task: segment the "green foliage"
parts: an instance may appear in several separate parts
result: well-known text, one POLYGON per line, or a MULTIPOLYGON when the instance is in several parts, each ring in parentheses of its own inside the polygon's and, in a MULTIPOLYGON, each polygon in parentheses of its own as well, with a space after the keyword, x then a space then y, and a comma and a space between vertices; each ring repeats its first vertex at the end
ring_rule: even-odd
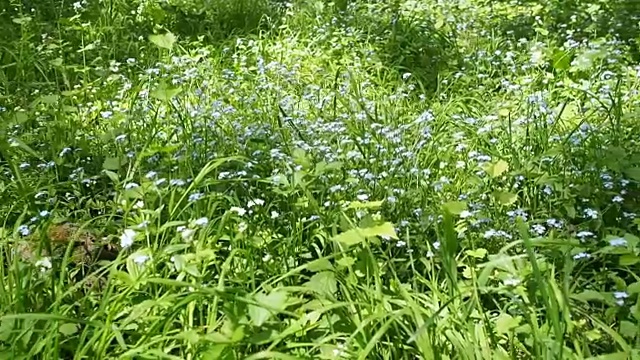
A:
POLYGON ((0 359, 116 358, 169 359, 522 359, 637 358, 640 341, 640 216, 639 70, 637 66, 640 10, 633 2, 586 0, 487 1, 269 0, 108 0, 61 2, 9 0, 0 5, 0 218, 0 359))

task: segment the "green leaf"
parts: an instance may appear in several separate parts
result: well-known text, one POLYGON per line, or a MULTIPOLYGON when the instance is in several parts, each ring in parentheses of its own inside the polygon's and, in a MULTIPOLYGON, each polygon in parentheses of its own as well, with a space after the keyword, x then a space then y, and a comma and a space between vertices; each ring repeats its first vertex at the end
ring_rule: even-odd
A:
POLYGON ((259 293, 254 296, 254 299, 258 305, 248 305, 248 314, 252 324, 259 327, 265 323, 273 314, 275 310, 283 311, 288 300, 288 296, 286 292, 276 290, 267 295, 263 293, 259 293))
POLYGON ((181 93, 182 89, 183 88, 170 86, 164 83, 161 83, 151 92, 150 96, 156 99, 163 101, 170 101, 174 97, 181 93))
POLYGON ((377 209, 381 207, 383 203, 383 201, 367 201, 369 202, 352 201, 347 208, 348 209, 377 209))
POLYGON ((22 16, 24 17, 16 18, 12 18, 12 21, 17 24, 22 25, 27 24, 32 21, 32 18, 28 16, 22 16))
POLYGON ((628 338, 635 338, 637 331, 637 326, 632 323, 624 320, 620 322, 620 329, 619 333, 624 336, 628 338))
POLYGON ((308 157, 306 153, 303 149, 297 148, 293 150, 292 155, 293 160, 296 164, 301 166, 305 169, 309 169, 311 166, 311 162, 308 157))
POLYGON ((467 210, 467 204, 466 202, 456 201, 451 201, 453 202, 448 202, 442 205, 442 208, 447 212, 456 215, 458 215, 464 211, 467 210))
POLYGON ((336 261, 337 264, 343 267, 347 267, 351 266, 355 263, 355 259, 351 257, 346 256, 336 261))
POLYGON ((314 274, 311 278, 304 286, 318 293, 323 294, 334 294, 337 290, 337 282, 335 278, 335 274, 330 271, 325 271, 314 274))
POLYGON ((494 163, 488 164, 484 167, 484 169, 491 177, 495 178, 500 176, 507 171, 508 171, 509 167, 508 163, 504 160, 500 160, 494 163))
POLYGON ((69 336, 75 334, 78 330, 78 325, 73 323, 66 323, 59 326, 59 332, 64 335, 69 336))
POLYGON ((310 271, 315 272, 327 270, 332 270, 333 266, 330 261, 324 258, 322 258, 311 262, 307 265, 307 269, 310 271))
POLYGON ((514 204, 518 199, 518 195, 510 192, 505 192, 497 191, 493 193, 496 200, 496 201, 503 205, 508 206, 514 204))
POLYGON ((393 224, 389 222, 382 223, 384 224, 371 227, 363 228, 359 229, 364 236, 369 237, 377 236, 380 237, 386 237, 394 239, 399 239, 395 231, 393 224))
POLYGON ((173 46, 176 41, 176 37, 170 32, 165 33, 167 34, 157 35, 151 35, 150 34, 149 39, 152 43, 161 48, 170 49, 172 49, 173 46))
POLYGON ((364 241, 365 237, 356 229, 351 229, 333 237, 333 240, 341 243, 347 246, 356 245, 364 241))
POLYGON ((572 56, 569 52, 563 51, 556 51, 553 55, 553 61, 552 65, 555 70, 560 71, 566 70, 569 69, 571 64, 572 56))
POLYGON ((573 298, 584 302, 593 301, 602 301, 602 302, 606 301, 606 300, 605 296, 601 293, 593 290, 586 290, 578 294, 574 294, 570 296, 573 298))
POLYGON ((619 259, 619 264, 622 266, 628 266, 633 265, 639 262, 640 262, 640 258, 639 257, 632 254, 623 254, 619 259))
POLYGON ((121 166, 121 162, 119 158, 115 157, 107 157, 104 161, 102 166, 104 170, 119 170, 121 166))
POLYGON ((624 172, 627 176, 636 181, 640 181, 640 168, 638 167, 634 167, 632 168, 631 168, 624 170, 624 172))
POLYGON ((635 282, 627 286, 627 292, 630 294, 640 293, 640 282, 635 282))
POLYGON ((103 170, 103 171, 115 185, 119 183, 119 175, 116 173, 112 171, 108 170, 103 170))
POLYGON ((496 320, 496 329, 499 334, 504 334, 508 333, 513 329, 520 325, 520 317, 515 318, 506 313, 502 313, 496 320))
POLYGON ((465 252, 466 254, 475 258, 482 259, 487 255, 487 250, 483 248, 479 248, 475 250, 466 250, 465 252))

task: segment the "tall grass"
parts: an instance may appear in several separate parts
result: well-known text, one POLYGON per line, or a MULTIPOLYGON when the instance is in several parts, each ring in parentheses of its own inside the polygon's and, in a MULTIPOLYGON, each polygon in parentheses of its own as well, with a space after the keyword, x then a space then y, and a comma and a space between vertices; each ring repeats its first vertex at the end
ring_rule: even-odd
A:
POLYGON ((639 341, 637 192, 640 179, 636 115, 639 108, 637 50, 632 27, 639 17, 628 4, 629 16, 619 17, 620 4, 581 0, 564 4, 553 0, 496 2, 338 1, 95 1, 77 2, 5 2, 0 9, 0 92, 0 195, 0 358, 281 359, 409 359, 636 358, 639 341))

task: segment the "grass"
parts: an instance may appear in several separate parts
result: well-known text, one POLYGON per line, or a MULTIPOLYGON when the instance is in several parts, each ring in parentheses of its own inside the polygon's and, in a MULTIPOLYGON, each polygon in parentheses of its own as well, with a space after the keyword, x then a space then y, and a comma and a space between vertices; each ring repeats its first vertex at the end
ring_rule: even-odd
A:
POLYGON ((0 215, 0 357, 10 359, 452 359, 632 359, 640 356, 639 204, 640 158, 637 117, 640 110, 637 28, 640 12, 631 3, 588 1, 333 1, 201 1, 99 0, 75 3, 7 1, 0 5, 0 107, 0 215))

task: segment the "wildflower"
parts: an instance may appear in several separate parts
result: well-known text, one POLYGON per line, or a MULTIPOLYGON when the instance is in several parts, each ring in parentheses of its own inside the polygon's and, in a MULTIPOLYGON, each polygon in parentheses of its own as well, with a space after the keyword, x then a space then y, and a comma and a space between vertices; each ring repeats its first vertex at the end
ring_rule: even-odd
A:
POLYGON ((547 195, 551 195, 553 193, 553 189, 548 185, 546 185, 543 190, 543 192, 547 195))
POLYGON ((466 210, 463 210, 459 215, 460 217, 464 219, 467 218, 472 217, 473 215, 470 211, 466 210))
POLYGON ((616 304, 620 306, 624 305, 625 299, 629 296, 627 292, 623 291, 616 291, 612 293, 614 294, 613 295, 616 300, 616 304))
POLYGON ((591 257, 591 255, 585 252, 581 252, 579 253, 574 255, 573 258, 575 260, 577 260, 589 258, 591 257))
POLYGON ((207 225, 209 221, 207 217, 203 217, 199 218, 194 221, 194 225, 202 227, 208 226, 207 225))
POLYGON ((360 201, 367 201, 369 198, 369 196, 365 194, 359 194, 355 197, 360 201))
POLYGON ((235 212, 240 216, 242 216, 246 214, 246 210, 244 208, 238 207, 232 207, 229 209, 231 212, 235 212))
POLYGON ((192 193, 191 195, 190 193, 188 200, 189 202, 193 202, 197 201, 203 197, 204 195, 201 193, 192 193))
POLYGON ((271 216, 270 214, 271 219, 275 219, 279 217, 280 214, 276 211, 271 211, 271 216))
POLYGON ((128 183, 124 185, 124 189, 128 190, 131 189, 139 187, 139 184, 138 184, 134 182, 130 182, 132 183, 128 183))
MULTIPOLYGON (((102 118, 107 119, 111 117, 112 117, 113 113, 112 111, 101 111, 100 114, 102 118)), ((119 138, 116 138, 116 142, 118 139, 119 138)), ((121 136, 123 136, 122 134, 121 136)))
POLYGON ((68 147, 64 147, 66 148, 63 148, 61 152, 59 153, 59 157, 63 157, 64 156, 68 153, 71 152, 72 149, 68 147))
POLYGON ((138 254, 133 257, 134 264, 135 263, 138 265, 142 265, 147 262, 150 258, 148 255, 140 254, 138 254))
POLYGON ((24 170, 30 167, 31 165, 28 163, 21 163, 19 166, 20 169, 23 170, 24 170))
POLYGON ((22 236, 28 236, 31 232, 27 225, 20 225, 17 229, 18 233, 22 236))
POLYGON ((149 180, 153 179, 157 176, 157 172, 153 171, 149 171, 145 176, 145 178, 149 179, 149 180))
POLYGON ((439 241, 437 241, 433 243, 433 248, 437 250, 441 249, 440 248, 440 244, 441 245, 439 241))
POLYGON ((247 203, 247 207, 250 208, 257 205, 257 206, 261 206, 264 205, 265 201, 261 199, 253 199, 255 200, 251 200, 247 203))
POLYGON ((39 216, 42 217, 46 217, 50 215, 50 212, 46 210, 42 210, 44 211, 40 211, 39 216))
POLYGON ((185 185, 187 183, 184 180, 180 179, 171 179, 169 183, 172 186, 176 186, 181 187, 185 185))
POLYGON ((612 202, 617 203, 621 203, 625 200, 624 199, 622 196, 618 195, 617 195, 612 198, 612 202))
POLYGON ((520 284, 521 282, 521 280, 516 278, 508 278, 502 281, 505 286, 509 286, 514 287, 520 284))
POLYGON ((593 209, 588 208, 583 210, 583 214, 587 217, 593 219, 597 219, 598 217, 598 213, 597 211, 593 209))
POLYGON ((619 237, 609 240, 609 244, 612 246, 616 247, 620 246, 620 247, 628 245, 627 244, 627 240, 623 238, 619 237))
POLYGON ((137 201, 133 206, 133 209, 140 209, 144 208, 144 202, 141 200, 137 201))
POLYGON ((398 240, 396 243, 396 247, 402 247, 406 246, 406 242, 401 240, 398 240))
POLYGON ((241 222, 238 226, 238 230, 240 233, 244 233, 247 229, 248 228, 248 224, 245 222, 241 222))
POLYGON ((595 235, 592 232, 588 231, 581 231, 577 233, 576 236, 582 240, 587 237, 591 237, 595 235))
POLYGON ((123 249, 126 249, 132 246, 135 238, 137 234, 137 232, 131 229, 125 229, 123 233, 120 238, 120 244, 123 249))
POLYGON ((135 226, 135 228, 140 229, 146 229, 148 226, 150 222, 148 220, 144 220, 139 224, 135 226))
POLYGON ((195 230, 193 229, 187 228, 183 228, 182 231, 180 231, 182 239, 185 241, 191 241, 195 233, 195 230))
POLYGON ((538 235, 542 235, 546 232, 546 228, 542 225, 538 224, 534 224, 536 225, 533 225, 531 231, 536 234, 538 235))
POLYGON ((43 272, 52 268, 52 264, 50 258, 48 257, 44 257, 36 261, 35 266, 41 268, 39 269, 43 272))
POLYGON ((159 179, 155 181, 154 180, 154 185, 157 186, 159 186, 165 183, 166 181, 166 179, 165 178, 161 178, 159 179))

